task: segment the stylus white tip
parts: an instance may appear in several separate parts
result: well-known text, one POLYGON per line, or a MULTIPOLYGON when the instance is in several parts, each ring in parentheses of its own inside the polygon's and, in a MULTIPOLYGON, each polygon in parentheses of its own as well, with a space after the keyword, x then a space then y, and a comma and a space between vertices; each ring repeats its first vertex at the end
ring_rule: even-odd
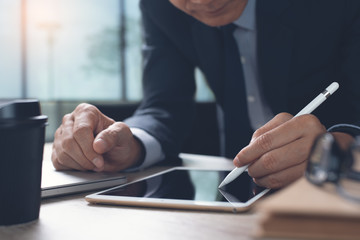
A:
POLYGON ((246 171, 249 165, 246 165, 238 168, 237 167, 232 170, 225 178, 219 186, 218 188, 220 188, 226 185, 231 182, 235 179, 245 171, 246 171))
POLYGON ((326 89, 331 95, 339 88, 339 84, 337 82, 333 82, 333 83, 326 88, 326 89))

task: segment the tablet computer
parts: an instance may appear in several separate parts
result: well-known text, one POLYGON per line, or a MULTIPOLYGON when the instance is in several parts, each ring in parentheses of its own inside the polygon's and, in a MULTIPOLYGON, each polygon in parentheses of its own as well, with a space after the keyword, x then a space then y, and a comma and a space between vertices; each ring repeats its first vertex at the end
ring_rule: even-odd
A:
POLYGON ((128 206, 150 207, 183 209, 240 212, 246 211, 260 198, 266 194, 270 190, 258 186, 253 182, 251 177, 245 172, 232 182, 220 189, 217 188, 221 182, 230 171, 214 170, 205 170, 189 169, 182 167, 177 167, 136 181, 86 196, 87 201, 94 204, 106 204, 128 206))

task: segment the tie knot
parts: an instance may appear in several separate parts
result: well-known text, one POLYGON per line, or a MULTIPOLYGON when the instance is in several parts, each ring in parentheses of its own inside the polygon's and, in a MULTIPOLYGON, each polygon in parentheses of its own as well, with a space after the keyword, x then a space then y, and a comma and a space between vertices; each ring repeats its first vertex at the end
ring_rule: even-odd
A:
POLYGON ((233 23, 231 23, 229 24, 222 27, 222 28, 225 34, 231 34, 235 31, 236 27, 237 26, 233 23))

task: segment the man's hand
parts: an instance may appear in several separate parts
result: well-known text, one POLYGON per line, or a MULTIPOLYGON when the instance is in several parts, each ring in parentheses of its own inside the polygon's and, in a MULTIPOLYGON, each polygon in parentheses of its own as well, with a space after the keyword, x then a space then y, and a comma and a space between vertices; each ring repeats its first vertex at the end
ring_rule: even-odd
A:
POLYGON ((130 167, 142 160, 144 150, 141 144, 132 134, 128 126, 121 122, 116 122, 103 114, 94 106, 87 104, 80 104, 72 113, 64 116, 62 123, 55 133, 55 137, 53 145, 52 160, 54 167, 58 170, 74 169, 84 171, 90 170, 97 171, 110 171, 112 172, 122 170, 130 167))
POLYGON ((306 168, 307 160, 315 140, 318 136, 326 132, 325 128, 321 123, 314 115, 308 114, 293 118, 292 114, 284 113, 280 113, 254 133, 250 143, 238 153, 233 162, 238 167, 248 164, 251 164, 248 169, 249 174, 257 184, 265 187, 274 189, 283 187, 303 176, 306 168))

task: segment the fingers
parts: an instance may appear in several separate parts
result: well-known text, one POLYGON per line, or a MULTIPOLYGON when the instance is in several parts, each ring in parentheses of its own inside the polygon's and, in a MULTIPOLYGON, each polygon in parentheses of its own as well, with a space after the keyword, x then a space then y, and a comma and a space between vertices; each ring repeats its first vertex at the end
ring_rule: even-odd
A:
POLYGON ((120 122, 115 122, 115 123, 111 125, 106 129, 98 134, 95 139, 93 144, 93 148, 98 154, 102 154, 108 151, 116 146, 120 147, 121 146, 129 140, 129 138, 132 138, 132 134, 129 128, 124 123, 120 122))
POLYGON ((95 168, 95 166, 91 160, 94 159, 94 151, 87 146, 91 145, 92 139, 94 138, 91 127, 86 128, 85 123, 80 129, 79 125, 79 121, 75 118, 74 120, 70 119, 63 123, 63 133, 61 145, 63 151, 58 154, 59 159, 61 164, 68 166, 74 166, 74 163, 70 163, 73 161, 80 165, 83 169, 91 170, 95 168))
POLYGON ((63 121, 60 127, 56 130, 53 146, 53 152, 52 159, 54 167, 59 170, 69 169, 86 170, 92 170, 99 171, 103 170, 104 161, 102 156, 96 152, 93 148, 94 135, 105 127, 114 121, 106 117, 95 107, 88 104, 81 104, 70 114, 68 114, 63 117, 63 121))
POLYGON ((79 145, 76 141, 72 136, 73 123, 69 115, 64 117, 64 122, 62 126, 56 131, 53 146, 52 160, 54 167, 58 170, 72 169, 81 170, 91 170, 95 168, 94 164, 85 157, 79 145))
POLYGON ((270 175, 265 176, 261 178, 254 178, 254 181, 257 185, 272 189, 276 189, 284 187, 288 185, 303 176, 306 166, 306 162, 291 167, 275 173, 270 175))
POLYGON ((69 168, 60 164, 56 155, 56 151, 55 150, 54 145, 53 143, 52 149, 52 153, 51 158, 53 165, 54 166, 56 170, 68 170, 69 168))
POLYGON ((319 134, 325 132, 325 128, 314 115, 303 115, 289 120, 266 132, 254 138, 250 144, 244 148, 238 153, 234 159, 234 164, 238 167, 249 164, 258 159, 263 155, 268 152, 273 150, 284 146, 302 137, 307 136, 309 141, 313 141, 319 134))
MULTIPOLYGON (((248 158, 244 158, 240 155, 248 154, 246 153, 253 151, 252 149, 256 146, 252 145, 255 140, 257 140, 257 143, 260 144, 265 145, 270 143, 266 142, 271 140, 266 137, 271 135, 263 135, 270 131, 280 126, 284 123, 288 121, 294 117, 290 114, 286 113, 281 113, 279 114, 278 114, 272 119, 263 126, 255 131, 250 142, 249 146, 243 149, 242 150, 241 152, 236 155, 233 161, 234 165, 238 167, 248 164, 252 161, 256 160, 257 159, 251 156, 248 156, 248 158), (252 144, 251 148, 248 147, 252 144), (258 139, 260 137, 263 139, 258 139)), ((270 147, 272 146, 267 146, 270 147)))
POLYGON ((276 149, 270 152, 268 152, 263 155, 256 161, 249 166, 248 171, 249 175, 254 178, 261 178, 275 172, 279 172, 295 165, 298 165, 306 161, 311 148, 311 144, 307 144, 305 139, 300 139, 287 145, 286 148, 282 148, 276 149), (291 157, 295 155, 297 157, 291 157))
POLYGON ((137 163, 141 158, 143 151, 141 144, 136 140, 131 131, 129 127, 125 124, 121 122, 116 122, 97 135, 93 145, 94 150, 99 154, 103 154, 105 159, 104 166, 103 170, 111 172, 118 171, 129 167, 137 163))
POLYGON ((52 161, 56 169, 59 170, 71 169, 84 170, 95 167, 90 163, 81 155, 81 151, 77 143, 71 138, 73 126, 73 119, 69 113, 63 117, 63 122, 61 126, 57 130, 55 133, 55 137, 53 145, 52 161), (78 159, 79 163, 76 162, 75 159, 78 159))
MULTIPOLYGON (((87 114, 83 113, 76 117, 73 125, 72 132, 72 137, 69 137, 68 142, 69 140, 69 146, 65 147, 72 150, 69 153, 73 159, 76 159, 78 163, 86 169, 92 170, 93 169, 101 170, 104 166, 102 156, 95 152, 92 146, 94 140, 94 136, 95 128, 98 122, 94 118, 96 117, 91 117, 87 114)), ((62 144, 66 144, 66 140, 64 140, 62 144)), ((71 136, 70 132, 67 136, 71 136)))
POLYGON ((309 114, 300 116, 293 118, 288 114, 280 114, 254 133, 253 138, 249 145, 241 150, 234 159, 234 164, 239 167, 249 164, 248 173, 255 179, 257 183, 263 186, 273 188, 278 188, 286 185, 303 175, 308 157, 313 143, 318 136, 326 132, 325 128, 315 116, 309 114))
POLYGON ((75 161, 67 155, 65 154, 59 158, 57 156, 56 150, 55 152, 53 149, 52 154, 52 161, 54 166, 56 170, 71 170, 73 169, 81 171, 85 171, 87 170, 82 167, 75 161), (61 159, 61 161, 58 160, 61 159))
POLYGON ((52 161, 55 168, 59 170, 73 169, 85 171, 87 170, 102 171, 118 171, 129 167, 139 162, 142 158, 144 152, 144 148, 132 134, 129 127, 123 123, 115 121, 105 116, 94 106, 87 104, 80 104, 72 113, 64 116, 63 122, 56 132, 53 147, 52 161))
POLYGON ((279 114, 278 114, 272 119, 260 128, 255 131, 252 137, 251 142, 255 140, 256 138, 269 131, 277 127, 293 118, 293 117, 291 114, 287 113, 281 113, 279 114))

